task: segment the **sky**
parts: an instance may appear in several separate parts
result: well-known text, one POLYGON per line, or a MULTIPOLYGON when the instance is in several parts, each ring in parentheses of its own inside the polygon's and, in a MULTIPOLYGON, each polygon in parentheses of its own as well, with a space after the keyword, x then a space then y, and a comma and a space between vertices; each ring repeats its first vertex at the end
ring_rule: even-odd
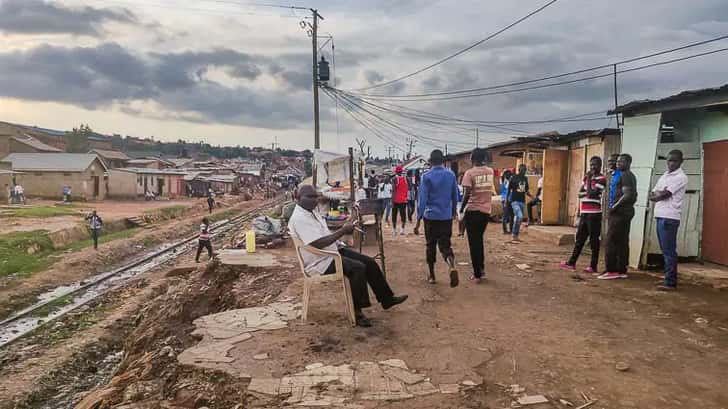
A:
MULTIPOLYGON (((276 141, 282 148, 313 148, 313 114, 311 41, 300 22, 310 22, 310 12, 264 6, 236 0, 0 0, 0 121, 67 130, 84 122, 98 132, 168 140, 204 141, 214 145, 270 146, 276 141)), ((666 0, 642 2, 627 1, 560 0, 529 19, 450 61, 395 84, 362 92, 387 95, 405 95, 484 87, 552 75, 622 60, 728 34, 728 7, 723 0, 666 0)), ((278 3, 318 9, 324 20, 320 22, 320 36, 334 36, 337 88, 355 90, 408 74, 488 36, 545 4, 547 0, 396 0, 332 1, 309 0, 278 3)), ((614 104, 612 77, 544 89, 444 101, 385 101, 436 114, 481 121, 533 121, 595 113, 590 121, 514 125, 507 129, 480 127, 479 143, 483 145, 517 135, 601 128, 617 124, 605 114, 614 104)), ((343 152, 358 139, 365 140, 375 154, 383 157, 390 145, 398 155, 406 148, 408 138, 414 138, 414 152, 425 153, 448 142, 452 152, 475 145, 475 128, 446 129, 404 121, 400 124, 408 133, 385 127, 374 133, 358 124, 343 107, 321 92, 321 148, 343 152)), ((618 102, 669 96, 683 90, 718 86, 727 82, 728 52, 618 75, 618 102)), ((716 43, 620 67, 624 69, 728 46, 728 39, 716 43)), ((331 43, 320 42, 325 59, 332 61, 331 43)))

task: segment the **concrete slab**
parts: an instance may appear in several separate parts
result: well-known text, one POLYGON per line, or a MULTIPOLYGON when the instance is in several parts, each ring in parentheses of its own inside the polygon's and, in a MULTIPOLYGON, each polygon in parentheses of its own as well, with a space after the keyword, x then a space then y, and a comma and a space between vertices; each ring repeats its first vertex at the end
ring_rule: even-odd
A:
POLYGON ((304 371, 278 378, 253 378, 248 389, 251 393, 272 396, 289 395, 285 402, 290 405, 313 407, 356 407, 351 402, 368 400, 383 401, 392 401, 401 400, 438 393, 456 393, 460 390, 458 385, 449 385, 441 389, 426 380, 424 376, 407 369, 403 360, 391 359, 380 363, 364 361, 351 364, 333 365, 324 365, 320 363, 309 364, 304 371))
POLYGON ((568 226, 550 226, 532 225, 527 228, 527 234, 529 238, 534 238, 552 243, 558 246, 573 245, 575 241, 575 228, 568 226))
MULTIPOLYGON (((182 352, 177 358, 181 364, 208 367, 217 364, 233 363, 235 359, 229 356, 229 352, 239 343, 249 340, 252 336, 251 332, 284 328, 288 325, 287 321, 297 319, 300 315, 300 304, 295 304, 288 302, 278 302, 266 306, 226 311, 216 314, 200 317, 193 322, 196 327, 192 334, 202 336, 202 342, 182 352)), ((260 360, 268 358, 268 353, 256 355, 260 360)))
POLYGON ((245 250, 231 249, 219 250, 217 257, 223 265, 245 265, 251 267, 270 267, 278 264, 276 258, 268 252, 262 251, 258 251, 254 253, 249 253, 245 250))

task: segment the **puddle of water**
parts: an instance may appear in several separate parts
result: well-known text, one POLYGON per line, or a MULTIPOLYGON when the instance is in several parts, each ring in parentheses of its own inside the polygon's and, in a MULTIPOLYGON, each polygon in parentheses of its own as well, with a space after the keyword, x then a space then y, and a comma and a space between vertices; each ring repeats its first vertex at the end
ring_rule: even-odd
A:
MULTIPOLYGON (((107 279, 89 287, 76 295, 66 304, 52 310, 49 314, 41 316, 28 316, 6 324, 0 327, 0 348, 32 331, 44 323, 55 319, 87 303, 105 292, 118 286, 131 278, 148 271, 172 259, 177 257, 178 253, 186 251, 193 247, 192 242, 181 246, 175 251, 163 254, 145 263, 119 274, 111 276, 107 279)), ((60 287, 44 294, 42 299, 48 300, 68 294, 72 290, 80 287, 81 283, 76 283, 70 286, 60 287), (47 295, 53 293, 53 297, 47 295)), ((89 280, 94 280, 111 274, 105 273, 96 276, 89 280)))
MULTIPOLYGON (((14 316, 21 315, 33 310, 51 301, 69 294, 90 283, 98 282, 75 295, 68 303, 53 309, 49 314, 36 316, 30 315, 11 322, 0 324, 0 348, 34 330, 44 323, 55 319, 87 303, 105 292, 118 286, 129 279, 154 268, 168 261, 189 250, 197 244, 193 240, 178 247, 174 250, 157 256, 150 260, 121 273, 117 269, 99 274, 67 286, 60 286, 42 294, 37 297, 37 302, 31 306, 14 314, 14 316)), ((227 225, 231 220, 225 219, 211 224, 214 231, 213 237, 226 232, 234 228, 234 224, 227 225)), ((164 244, 147 253, 138 259, 143 259, 157 252, 161 252, 177 245, 178 242, 164 244)))

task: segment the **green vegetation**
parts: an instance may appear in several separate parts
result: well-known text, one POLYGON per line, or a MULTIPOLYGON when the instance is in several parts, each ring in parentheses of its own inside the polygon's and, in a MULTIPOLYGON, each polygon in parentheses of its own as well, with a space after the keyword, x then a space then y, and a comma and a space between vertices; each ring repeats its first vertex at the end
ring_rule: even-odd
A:
POLYGON ((240 214, 242 212, 238 209, 230 209, 224 211, 207 216, 209 221, 212 223, 214 223, 221 220, 228 219, 229 219, 236 216, 240 214))
MULTIPOLYGON (((129 238, 136 234, 141 230, 138 228, 131 228, 120 231, 112 233, 104 234, 103 229, 99 239, 99 244, 105 243, 120 239, 124 239, 129 238)), ((78 251, 93 245, 93 240, 89 238, 89 239, 78 241, 73 243, 61 250, 65 250, 78 251)))
POLYGON ((41 230, 26 232, 16 232, 4 235, 0 235, 0 277, 12 275, 27 275, 47 268, 52 263, 49 257, 54 251, 53 243, 48 237, 47 231, 41 230))
MULTIPOLYGON (((0 277, 15 275, 24 276, 49 268, 54 262, 53 257, 65 251, 78 251, 93 245, 92 238, 76 242, 64 248, 55 249, 52 242, 48 237, 48 232, 44 230, 36 230, 28 232, 17 232, 0 235, 0 277)), ((102 234, 99 239, 100 244, 131 237, 141 230, 137 228, 132 228, 113 233, 102 234)))
POLYGON ((35 316, 45 317, 58 309, 71 303, 74 297, 73 294, 68 294, 57 299, 53 301, 39 309, 34 312, 35 316))
POLYGON ((144 213, 149 214, 160 213, 164 219, 173 219, 177 217, 180 213, 187 209, 187 206, 183 205, 176 205, 155 209, 145 210, 144 213))
POLYGON ((69 207, 71 208, 51 206, 37 206, 35 207, 31 207, 13 208, 3 212, 1 217, 41 218, 46 218, 71 215, 82 216, 78 208, 69 207))

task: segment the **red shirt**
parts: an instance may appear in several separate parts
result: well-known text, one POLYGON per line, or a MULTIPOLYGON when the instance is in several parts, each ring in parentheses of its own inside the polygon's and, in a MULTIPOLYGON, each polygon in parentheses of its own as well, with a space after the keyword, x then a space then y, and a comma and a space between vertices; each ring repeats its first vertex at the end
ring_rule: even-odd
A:
POLYGON ((582 185, 579 193, 580 201, 580 213, 602 213, 601 203, 602 201, 602 194, 605 188, 607 182, 604 175, 593 176, 591 180, 591 188, 592 194, 590 198, 587 194, 587 177, 584 177, 582 185))
POLYGON ((394 183, 393 199, 393 203, 397 203, 399 204, 403 203, 407 203, 408 183, 405 176, 396 176, 394 183))

